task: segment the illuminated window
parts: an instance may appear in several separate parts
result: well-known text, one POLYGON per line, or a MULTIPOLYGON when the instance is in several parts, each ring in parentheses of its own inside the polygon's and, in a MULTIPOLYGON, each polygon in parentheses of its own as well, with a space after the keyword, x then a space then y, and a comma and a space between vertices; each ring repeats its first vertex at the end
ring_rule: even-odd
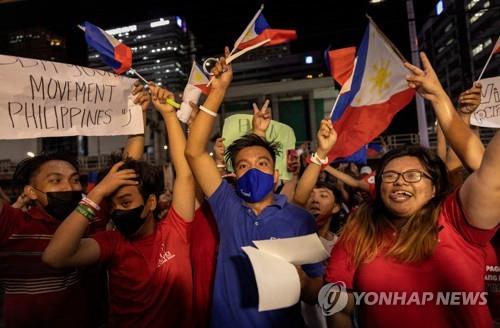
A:
POLYGON ((470 18, 470 23, 472 24, 478 20, 484 13, 483 11, 480 11, 476 13, 470 18))
POLYGON ((469 10, 473 8, 480 0, 470 0, 467 5, 467 9, 469 10))
POLYGON ((440 15, 443 12, 444 8, 443 0, 439 0, 436 5, 435 7, 436 15, 440 15))

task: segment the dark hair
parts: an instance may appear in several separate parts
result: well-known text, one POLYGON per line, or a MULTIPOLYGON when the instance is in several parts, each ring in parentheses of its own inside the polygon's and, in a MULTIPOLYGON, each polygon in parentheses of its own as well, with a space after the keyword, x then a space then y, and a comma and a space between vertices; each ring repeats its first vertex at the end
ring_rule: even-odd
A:
MULTIPOLYGON (((140 183, 137 186, 145 203, 150 195, 154 195, 158 201, 160 194, 164 193, 164 185, 163 172, 161 168, 152 165, 144 161, 140 161, 129 158, 127 158, 119 170, 129 169, 133 169, 138 176, 134 179, 140 183)), ((99 173, 98 179, 98 183, 108 174, 112 166, 112 165, 99 173)), ((153 213, 156 219, 158 218, 159 210, 158 205, 153 213)))
POLYGON ((343 201, 342 195, 339 189, 332 183, 328 181, 317 181, 315 187, 316 188, 325 188, 331 191, 332 191, 333 195, 335 199, 335 203, 339 205, 341 205, 343 201))
POLYGON ((16 167, 15 171, 13 175, 13 179, 14 183, 21 187, 23 187, 30 184, 33 177, 39 173, 39 170, 42 165, 48 162, 57 160, 66 162, 73 166, 79 174, 79 165, 75 157, 66 154, 60 153, 56 153, 54 154, 41 154, 31 158, 27 158, 18 163, 16 167))
POLYGON ((272 141, 268 141, 255 134, 251 133, 244 136, 236 140, 226 149, 225 154, 225 161, 229 164, 235 169, 234 165, 238 154, 242 149, 254 146, 258 146, 264 148, 268 151, 272 158, 274 165, 276 161, 276 157, 281 154, 280 146, 282 145, 278 142, 272 141))

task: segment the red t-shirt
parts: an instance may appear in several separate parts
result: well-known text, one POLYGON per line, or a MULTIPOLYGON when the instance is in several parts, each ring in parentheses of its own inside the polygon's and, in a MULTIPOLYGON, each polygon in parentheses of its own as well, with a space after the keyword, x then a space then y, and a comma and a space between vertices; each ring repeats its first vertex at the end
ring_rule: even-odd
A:
POLYGON ((485 280, 486 290, 488 293, 488 305, 495 324, 500 325, 500 247, 497 245, 489 244, 485 247, 486 257, 486 267, 485 280))
POLYGON ((110 327, 191 327, 193 295, 192 278, 192 271, 189 254, 190 224, 186 222, 171 208, 164 219, 158 222, 153 234, 140 239, 129 240, 117 231, 107 231, 98 233, 92 236, 98 243, 100 247, 100 261, 108 266, 111 311, 110 318, 110 327))
POLYGON ((209 316, 212 296, 216 262, 216 257, 219 238, 215 221, 208 202, 204 202, 200 208, 195 213, 194 219, 191 225, 191 260, 193 272, 193 290, 194 294, 193 311, 196 315, 194 327, 208 327, 209 323, 209 316))
MULTIPOLYGON (((341 241, 333 249, 326 273, 325 280, 329 282, 343 281, 348 289, 358 292, 375 292, 380 298, 381 292, 397 292, 399 297, 406 291, 405 302, 387 305, 387 301, 373 305, 362 304, 359 308, 359 318, 361 326, 376 327, 468 327, 491 327, 491 320, 484 293, 485 254, 483 248, 498 229, 484 230, 469 225, 459 203, 458 192, 454 191, 443 203, 437 223, 442 227, 439 234, 439 242, 433 255, 429 260, 417 263, 400 263, 381 254, 369 263, 364 263, 356 269, 350 264, 350 252, 341 241), (446 292, 472 292, 472 295, 480 305, 465 305, 465 301, 460 301, 460 305, 441 305, 448 299, 451 304, 456 294, 446 292), (424 293, 432 293, 433 300, 423 302, 424 293), (414 298, 411 302, 410 295, 418 295, 420 304, 414 298)), ((374 295, 364 301, 376 302, 374 295)))
POLYGON ((61 222, 46 214, 40 207, 33 207, 27 212, 12 207, 4 203, 0 218, 0 284, 5 293, 4 300, 4 318, 6 327, 84 327, 86 318, 84 296, 80 281, 81 275, 79 271, 74 268, 62 269, 54 269, 42 262, 41 257, 52 237, 61 222))

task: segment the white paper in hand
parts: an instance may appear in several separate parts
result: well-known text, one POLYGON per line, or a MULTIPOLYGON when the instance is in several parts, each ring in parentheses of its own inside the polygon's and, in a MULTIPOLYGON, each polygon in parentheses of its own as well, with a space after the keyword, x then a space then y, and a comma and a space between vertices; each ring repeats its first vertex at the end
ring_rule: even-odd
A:
POLYGON ((273 310, 288 307, 298 303, 300 296, 300 280, 296 268, 291 264, 278 257, 262 252, 251 246, 242 247, 243 251, 247 254, 250 259, 254 272, 258 289, 259 301, 258 311, 262 311, 273 310))
POLYGON ((302 236, 289 238, 253 241, 259 250, 279 257, 293 264, 298 265, 308 264, 321 262, 328 258, 329 256, 328 252, 326 251, 317 234, 313 232, 313 234, 302 236))
POLYGON ((180 121, 184 123, 188 122, 192 111, 192 107, 190 106, 189 101, 194 102, 192 103, 197 104, 201 95, 202 91, 194 85, 188 84, 185 88, 183 94, 183 100, 181 104, 180 110, 177 111, 177 116, 180 121))
POLYGON ((329 255, 320 240, 316 233, 298 237, 268 240, 252 241, 259 249, 250 246, 242 247, 243 251, 248 255, 252 265, 258 288, 259 302, 258 311, 272 310, 289 307, 297 303, 300 297, 300 280, 295 265, 317 263, 327 259, 329 255))

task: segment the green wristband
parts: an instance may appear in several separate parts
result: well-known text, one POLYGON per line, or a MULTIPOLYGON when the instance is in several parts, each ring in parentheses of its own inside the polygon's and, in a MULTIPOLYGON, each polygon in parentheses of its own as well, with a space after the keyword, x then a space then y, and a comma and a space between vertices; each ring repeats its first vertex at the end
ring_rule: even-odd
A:
POLYGON ((95 217, 95 215, 93 211, 88 207, 81 204, 80 204, 76 207, 76 211, 83 216, 89 221, 93 221, 95 217))

